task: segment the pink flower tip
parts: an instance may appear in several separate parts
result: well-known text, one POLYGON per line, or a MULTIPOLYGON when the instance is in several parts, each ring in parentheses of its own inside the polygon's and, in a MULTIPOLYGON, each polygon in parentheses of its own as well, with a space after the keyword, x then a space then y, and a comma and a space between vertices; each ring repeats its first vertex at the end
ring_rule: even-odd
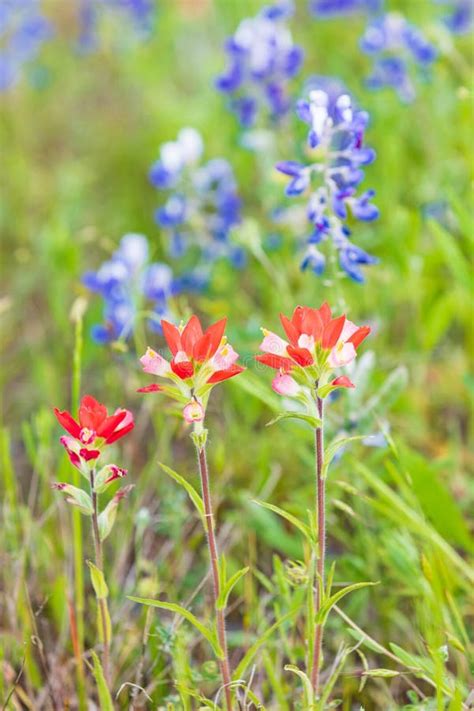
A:
POLYGON ((183 410, 183 416, 186 422, 190 423, 203 421, 204 417, 204 410, 201 404, 197 400, 193 400, 186 405, 183 410))
POLYGON ((281 395, 290 397, 298 395, 301 389, 299 385, 294 378, 289 375, 284 373, 280 373, 273 379, 272 383, 272 387, 275 392, 281 395))
POLYGON ((355 388, 355 386, 350 379, 346 376, 339 376, 333 380, 331 384, 336 387, 355 388))

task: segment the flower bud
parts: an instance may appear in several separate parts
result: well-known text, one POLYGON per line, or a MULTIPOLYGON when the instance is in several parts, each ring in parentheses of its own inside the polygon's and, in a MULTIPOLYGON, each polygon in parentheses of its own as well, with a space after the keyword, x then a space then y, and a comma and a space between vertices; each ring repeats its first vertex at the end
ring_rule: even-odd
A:
POLYGON ((204 410, 201 404, 197 400, 193 400, 186 405, 183 410, 183 414, 184 418, 188 423, 199 422, 203 421, 204 417, 204 410))

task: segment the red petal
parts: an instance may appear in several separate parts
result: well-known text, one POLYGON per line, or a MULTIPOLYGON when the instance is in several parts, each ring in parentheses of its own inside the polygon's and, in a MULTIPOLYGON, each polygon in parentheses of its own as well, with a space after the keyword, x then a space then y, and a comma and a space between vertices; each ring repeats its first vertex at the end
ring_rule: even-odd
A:
POLYGON ((116 428, 120 423, 126 416, 127 412, 126 410, 122 410, 117 413, 106 418, 106 419, 100 426, 96 431, 97 435, 106 439, 116 428))
POLYGON ((80 455, 85 461, 89 461, 95 459, 97 459, 100 455, 100 451, 98 450, 89 450, 85 448, 80 449, 80 455))
POLYGON ((233 377, 237 375, 245 370, 245 368, 234 364, 225 370, 216 371, 207 381, 207 383, 211 384, 219 382, 233 377))
POLYGON ((192 377, 194 373, 194 369, 193 365, 190 361, 186 361, 176 362, 173 359, 170 364, 172 370, 177 376, 183 380, 192 377))
POLYGON ((213 356, 216 352, 220 344, 225 331, 227 319, 224 318, 209 327, 204 334, 194 346, 194 358, 199 362, 204 362, 213 356))
POLYGON ((305 307, 297 306, 294 310, 291 321, 299 336, 301 333, 301 326, 304 315, 304 311, 305 307))
POLYGON ((325 301, 319 309, 319 313, 321 317, 324 326, 328 324, 331 319, 331 309, 326 301, 325 301))
POLYGON ((61 411, 60 412, 58 408, 54 408, 54 413, 58 421, 63 428, 76 439, 78 438, 80 433, 81 429, 80 425, 76 422, 69 412, 65 411, 61 411))
POLYGON ((292 345, 297 345, 299 334, 297 330, 291 321, 284 315, 280 313, 280 320, 287 336, 289 340, 292 345))
POLYGON ((264 354, 262 355, 258 355, 255 357, 257 361, 269 367, 276 369, 281 369, 285 372, 289 372, 294 365, 291 359, 273 354, 264 354))
POLYGON ((296 348, 292 346, 288 346, 287 351, 288 355, 300 366, 304 367, 312 365, 314 361, 313 357, 308 349, 304 348, 296 348))
POLYGON ((166 340, 172 354, 175 355, 180 350, 182 350, 181 336, 179 331, 177 327, 166 320, 162 320, 161 323, 163 334, 166 340))
POLYGON ((371 330, 369 326, 363 326, 356 330, 348 340, 348 342, 352 343, 356 350, 360 343, 370 334, 371 330))
POLYGON ((322 339, 322 345, 323 349, 330 349, 334 347, 337 343, 343 329, 346 318, 344 314, 341 316, 332 320, 325 326, 322 339))
POLYGON ((321 317, 317 309, 306 308, 303 315, 301 327, 302 332, 306 334, 314 336, 315 341, 318 341, 321 337, 323 329, 323 325, 321 317))
POLYGON ((333 386, 349 388, 355 388, 355 386, 350 379, 346 376, 340 376, 335 379, 331 383, 333 386))
POLYGON ((143 393, 156 392, 160 391, 164 388, 158 384, 154 383, 144 387, 137 389, 137 392, 143 393))
POLYGON ((133 420, 123 427, 118 429, 107 438, 106 443, 111 444, 124 436, 134 428, 135 424, 133 420))
POLYGON ((85 395, 81 401, 79 409, 79 421, 82 427, 97 431, 107 417, 107 408, 90 395, 85 395))
POLYGON ((202 337, 203 333, 200 321, 197 316, 193 315, 189 320, 184 329, 181 335, 181 340, 183 348, 189 358, 192 358, 195 343, 202 337))

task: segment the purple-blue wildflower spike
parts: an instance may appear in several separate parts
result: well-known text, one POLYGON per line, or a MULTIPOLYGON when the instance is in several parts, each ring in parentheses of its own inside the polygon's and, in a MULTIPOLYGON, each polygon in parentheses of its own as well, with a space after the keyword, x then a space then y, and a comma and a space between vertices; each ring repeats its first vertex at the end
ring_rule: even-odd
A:
POLYGON ((82 282, 89 290, 100 295, 104 299, 103 324, 96 324, 91 330, 92 339, 101 345, 121 338, 126 340, 132 335, 140 305, 147 303, 153 308, 167 309, 170 298, 176 294, 175 281, 170 266, 159 263, 149 263, 148 258, 149 251, 147 237, 134 233, 123 236, 118 248, 109 259, 102 264, 96 272, 87 271, 82 278, 82 282))
POLYGON ((367 79, 366 83, 369 88, 378 89, 385 87, 390 87, 394 89, 402 100, 406 102, 412 101, 416 95, 413 76, 433 63, 437 56, 436 48, 428 42, 421 31, 415 26, 409 23, 403 15, 391 11, 369 23, 360 42, 360 46, 363 51, 373 57, 373 66, 371 75, 367 79))
POLYGON ((303 60, 303 50, 294 44, 286 23, 293 13, 294 7, 292 2, 281 0, 273 5, 263 8, 255 17, 242 20, 232 37, 227 40, 224 46, 228 59, 228 67, 215 81, 216 88, 229 96, 229 107, 244 128, 252 127, 263 113, 267 113, 272 121, 285 115, 289 108, 288 88, 289 82, 298 72, 303 60))
POLYGON ((315 77, 307 83, 309 98, 298 102, 296 106, 297 115, 309 128, 307 140, 310 149, 317 149, 312 153, 313 161, 306 164, 291 160, 279 162, 276 166, 277 170, 290 178, 285 191, 288 196, 297 196, 307 192, 309 196, 306 209, 307 218, 313 228, 306 241, 307 247, 301 266, 319 275, 324 270, 326 262, 322 249, 326 241, 331 240, 340 255, 340 264, 349 277, 358 281, 363 281, 361 266, 375 263, 375 259, 362 250, 354 247, 348 238, 350 232, 346 224, 350 212, 356 220, 369 221, 378 218, 378 210, 371 201, 375 191, 369 190, 358 196, 357 192, 365 174, 359 166, 369 165, 376 159, 375 151, 364 145, 364 133, 369 120, 368 114, 357 107, 345 88, 339 81, 325 77, 315 77))

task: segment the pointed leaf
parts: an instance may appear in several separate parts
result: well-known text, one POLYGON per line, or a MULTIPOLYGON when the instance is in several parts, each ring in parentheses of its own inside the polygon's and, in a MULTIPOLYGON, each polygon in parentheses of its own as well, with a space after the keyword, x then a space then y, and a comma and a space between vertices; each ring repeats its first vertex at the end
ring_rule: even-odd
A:
POLYGON ((320 419, 316 417, 307 414, 296 412, 286 411, 281 413, 273 419, 266 424, 267 427, 272 425, 283 419, 296 419, 301 420, 307 423, 314 429, 318 427, 321 427, 322 423, 320 419))
POLYGON ((333 606, 339 602, 339 600, 354 591, 360 589, 371 586, 374 586, 380 584, 377 582, 362 582, 360 583, 356 583, 345 587, 324 601, 324 602, 316 616, 316 620, 318 624, 325 624, 327 618, 333 606))
POLYGON ((339 450, 350 442, 358 440, 367 439, 367 435, 358 435, 360 436, 343 437, 337 438, 334 440, 326 447, 324 455, 323 474, 324 479, 327 475, 328 469, 332 461, 339 450))
POLYGON ((313 544, 315 542, 309 526, 301 521, 295 516, 272 504, 258 500, 253 500, 254 503, 275 513, 286 520, 294 526, 313 544))
POLYGON ((314 706, 314 694, 311 682, 307 675, 297 667, 294 665, 288 664, 284 666, 284 671, 290 671, 300 677, 303 683, 304 695, 304 708, 308 709, 312 709, 314 706))
POLYGON ((90 561, 86 561, 90 571, 91 579, 95 594, 98 600, 108 598, 108 588, 103 573, 95 564, 90 561))
POLYGON ((185 489, 204 523, 205 521, 205 512, 203 500, 191 483, 186 480, 185 478, 163 463, 159 463, 160 467, 172 478, 185 489))
MULTIPOLYGON (((244 567, 238 571, 226 581, 222 588, 219 596, 216 602, 217 609, 224 609, 227 605, 228 599, 231 592, 233 588, 242 577, 249 571, 249 567, 244 567)), ((222 582, 226 579, 222 578, 222 582)))
POLYGON ((93 662, 93 673, 96 681, 100 708, 101 711, 114 711, 112 699, 106 682, 101 664, 97 654, 93 651, 91 651, 93 662))
POLYGON ((187 609, 176 604, 152 599, 127 596, 129 600, 137 603, 170 611, 183 617, 191 623, 209 643, 218 658, 222 659, 224 655, 221 649, 215 634, 206 627, 187 609))

